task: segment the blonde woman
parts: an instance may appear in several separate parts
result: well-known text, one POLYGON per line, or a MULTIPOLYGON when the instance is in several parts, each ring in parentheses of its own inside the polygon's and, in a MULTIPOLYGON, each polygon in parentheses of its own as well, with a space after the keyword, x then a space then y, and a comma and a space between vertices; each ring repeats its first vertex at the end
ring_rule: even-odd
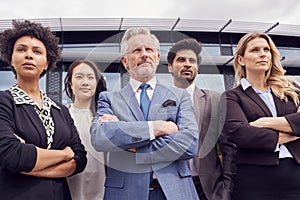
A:
POLYGON ((230 140, 236 144, 237 155, 236 159, 237 173, 234 183, 234 190, 233 195, 235 200, 253 200, 300 199, 300 142, 299 138, 300 134, 300 113, 297 113, 299 105, 299 86, 296 81, 285 77, 285 71, 281 65, 279 52, 272 40, 267 34, 254 32, 247 34, 241 38, 238 44, 234 59, 234 65, 237 87, 224 92, 223 96, 226 100, 227 107, 226 118, 223 133, 228 136, 230 140))

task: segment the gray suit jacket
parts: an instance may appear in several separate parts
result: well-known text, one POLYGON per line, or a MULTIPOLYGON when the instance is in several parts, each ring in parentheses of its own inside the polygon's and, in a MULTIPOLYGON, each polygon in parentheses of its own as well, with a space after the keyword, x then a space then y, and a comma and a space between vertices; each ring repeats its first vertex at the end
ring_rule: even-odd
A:
POLYGON ((150 176, 150 172, 153 170, 168 200, 169 199, 198 199, 186 161, 196 155, 198 140, 198 130, 194 115, 194 110, 189 96, 185 90, 167 87, 157 83, 152 98, 148 117, 148 121, 161 120, 174 122, 178 125, 179 131, 170 135, 155 138, 154 140, 150 140, 148 122, 144 120, 142 112, 140 109, 133 90, 129 84, 120 90, 111 92, 102 92, 99 97, 97 114, 91 127, 92 144, 97 151, 101 151, 110 152, 109 157, 105 187, 105 199, 116 199, 120 200, 124 199, 148 199, 150 176), (112 114, 117 116, 120 121, 116 122, 99 122, 98 117, 104 114, 112 114), (131 148, 136 148, 136 154, 126 150, 131 148))
POLYGON ((206 196, 210 200, 231 200, 230 190, 230 186, 226 187, 226 180, 224 182, 222 165, 217 151, 217 145, 220 145, 222 151, 226 151, 227 146, 223 145, 221 141, 224 138, 220 138, 221 131, 222 125, 219 124, 223 122, 222 121, 219 116, 220 116, 220 111, 219 107, 220 99, 220 94, 212 91, 207 90, 203 90, 196 87, 194 93, 194 99, 195 115, 199 130, 199 139, 198 152, 195 161, 196 166, 202 187, 206 196))

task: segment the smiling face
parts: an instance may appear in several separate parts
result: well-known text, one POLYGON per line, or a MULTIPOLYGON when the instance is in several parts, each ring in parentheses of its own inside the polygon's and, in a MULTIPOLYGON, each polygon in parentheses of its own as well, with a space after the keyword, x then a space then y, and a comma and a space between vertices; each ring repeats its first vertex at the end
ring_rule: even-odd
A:
POLYGON ((92 98, 95 93, 97 84, 95 73, 91 67, 87 64, 83 63, 76 66, 73 70, 73 72, 70 84, 73 93, 75 97, 75 102, 78 101, 91 101, 92 98))
POLYGON ((131 78, 143 82, 145 82, 149 80, 155 76, 156 69, 159 62, 160 55, 158 52, 157 48, 155 47, 153 39, 150 36, 146 35, 141 34, 131 37, 128 41, 128 49, 125 56, 122 57, 122 62, 126 69, 129 71, 131 78))
POLYGON ((264 38, 259 37, 252 40, 246 45, 246 49, 245 50, 244 55, 239 55, 238 61, 241 66, 245 66, 246 72, 246 77, 250 76, 265 75, 268 70, 270 69, 271 65, 272 56, 269 44, 268 43, 264 38))
POLYGON ((17 78, 17 80, 24 79, 22 80, 28 79, 26 80, 39 79, 42 72, 48 68, 47 53, 45 45, 39 40, 33 37, 29 36, 22 36, 15 42, 14 46, 11 60, 11 64, 16 72, 17 78))
POLYGON ((174 81, 174 85, 178 87, 185 88, 189 86, 189 85, 193 83, 198 73, 198 68, 197 57, 193 50, 187 49, 183 49, 177 52, 172 64, 168 64, 168 68, 170 73, 173 75, 174 81))

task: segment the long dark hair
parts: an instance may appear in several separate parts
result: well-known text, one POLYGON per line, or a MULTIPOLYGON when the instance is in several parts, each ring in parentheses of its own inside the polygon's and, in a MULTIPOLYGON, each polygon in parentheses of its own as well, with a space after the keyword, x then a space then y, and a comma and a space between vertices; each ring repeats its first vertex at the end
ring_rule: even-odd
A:
POLYGON ((92 113, 95 114, 97 108, 97 104, 100 92, 108 90, 107 89, 106 82, 103 75, 102 74, 97 65, 95 62, 88 60, 76 60, 69 66, 65 80, 64 78, 65 91, 68 97, 74 102, 75 97, 71 87, 71 84, 74 68, 81 64, 86 64, 91 67, 95 74, 96 79, 97 83, 96 90, 94 96, 94 97, 92 100, 91 106, 90 108, 92 113))

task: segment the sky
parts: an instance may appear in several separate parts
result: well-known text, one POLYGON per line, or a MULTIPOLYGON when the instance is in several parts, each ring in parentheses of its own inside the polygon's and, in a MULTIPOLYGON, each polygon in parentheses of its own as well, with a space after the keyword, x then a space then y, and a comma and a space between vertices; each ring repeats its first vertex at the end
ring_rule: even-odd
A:
POLYGON ((259 22, 287 24, 300 25, 300 0, 47 0, 28 0, 24 1, 16 0, 0 0, 0 19, 25 19, 48 18, 118 18, 122 17, 127 18, 175 18, 192 19, 215 20, 226 20, 254 22, 259 22))

